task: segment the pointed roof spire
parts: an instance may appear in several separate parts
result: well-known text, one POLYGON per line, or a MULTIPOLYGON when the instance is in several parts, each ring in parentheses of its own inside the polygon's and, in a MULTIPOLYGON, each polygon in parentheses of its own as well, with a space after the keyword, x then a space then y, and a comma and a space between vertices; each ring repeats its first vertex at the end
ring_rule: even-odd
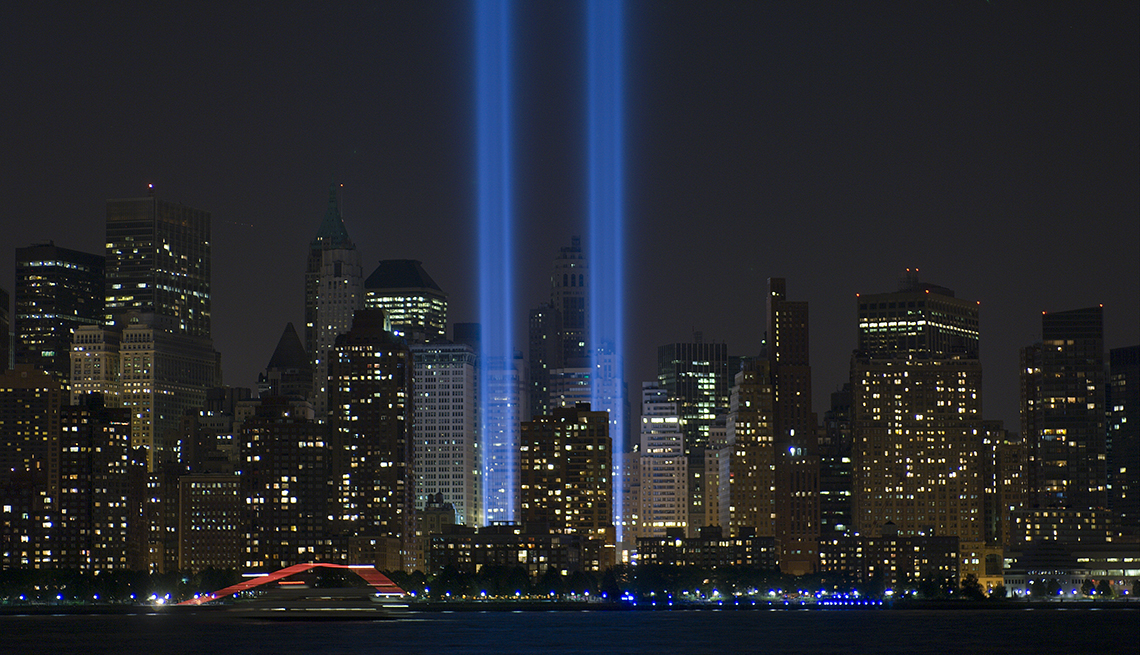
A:
POLYGON ((292 322, 289 322, 284 331, 269 362, 266 370, 306 369, 310 367, 309 359, 292 322))
POLYGON ((310 245, 311 249, 329 250, 334 249, 349 249, 355 247, 348 234, 340 212, 337 197, 337 185, 331 184, 329 192, 329 201, 328 208, 317 233, 310 245))

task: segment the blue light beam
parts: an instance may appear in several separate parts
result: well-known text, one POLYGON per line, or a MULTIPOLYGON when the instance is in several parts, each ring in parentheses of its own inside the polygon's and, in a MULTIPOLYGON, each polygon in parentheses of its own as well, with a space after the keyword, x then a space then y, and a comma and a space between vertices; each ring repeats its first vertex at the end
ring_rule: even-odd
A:
POLYGON ((619 548, 622 540, 623 496, 622 455, 626 447, 623 374, 624 358, 624 282, 623 259, 624 246, 623 57, 623 3, 617 0, 589 0, 587 6, 588 129, 589 239, 589 259, 592 272, 590 292, 590 339, 591 365, 595 376, 591 391, 592 408, 610 412, 614 476, 612 481, 614 522, 619 548))
POLYGON ((475 75, 478 195, 481 349, 480 380, 483 505, 485 522, 515 519, 518 493, 518 402, 517 375, 511 375, 515 340, 512 328, 513 306, 513 235, 511 125, 511 53, 510 2, 506 0, 475 0, 475 75))

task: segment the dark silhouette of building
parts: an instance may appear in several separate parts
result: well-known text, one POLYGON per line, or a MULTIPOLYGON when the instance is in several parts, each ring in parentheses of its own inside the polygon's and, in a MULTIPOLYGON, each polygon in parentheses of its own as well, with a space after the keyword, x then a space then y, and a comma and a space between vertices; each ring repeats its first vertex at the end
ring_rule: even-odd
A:
POLYGON ((50 242, 16 249, 15 326, 15 363, 32 365, 57 377, 67 386, 71 369, 70 354, 73 329, 83 325, 100 325, 105 319, 105 298, 104 257, 60 247, 50 242))
POLYGON ((1031 506, 1040 508, 1051 507, 1078 510, 1108 508, 1105 419, 1105 372, 1102 306, 1083 309, 1042 314, 1042 342, 1021 349, 1022 428, 1029 450, 1029 481, 1031 506))
POLYGON ((416 568, 413 415, 413 368, 410 349, 404 339, 387 330, 384 312, 378 309, 364 309, 355 313, 350 330, 337 338, 330 369, 329 392, 336 478, 340 484, 338 512, 344 529, 350 536, 364 538, 388 538, 398 540, 403 566, 410 570, 416 568))
POLYGON ((1109 502, 1112 510, 1116 513, 1120 528, 1130 534, 1140 533, 1140 345, 1122 348, 1112 349, 1109 354, 1110 365, 1107 389, 1107 440, 1109 480, 1111 486, 1109 502))
POLYGON ((776 539, 780 554, 780 567, 786 573, 800 575, 814 572, 818 566, 817 544, 820 535, 818 426, 811 404, 811 372, 809 356, 808 305, 806 301, 789 301, 786 297, 786 281, 781 278, 770 278, 767 299, 768 327, 766 344, 773 391, 773 432, 775 459, 775 491, 776 539))
POLYGON ((131 310, 170 318, 169 328, 173 332, 209 339, 211 335, 211 213, 155 198, 153 192, 148 198, 107 200, 106 241, 106 302, 107 324, 117 316, 131 310))
POLYGON ((10 316, 9 312, 10 298, 9 293, 4 288, 0 287, 0 367, 7 371, 11 364, 11 346, 10 323, 10 316))
POLYGON ((820 534, 825 538, 848 532, 852 525, 852 433, 851 429, 852 403, 852 388, 848 381, 841 389, 831 394, 831 406, 825 414, 819 440, 820 466, 820 534))
POLYGON ((311 362, 291 321, 285 328, 263 374, 259 374, 258 385, 259 396, 280 396, 303 399, 310 398, 313 388, 313 371, 311 362))

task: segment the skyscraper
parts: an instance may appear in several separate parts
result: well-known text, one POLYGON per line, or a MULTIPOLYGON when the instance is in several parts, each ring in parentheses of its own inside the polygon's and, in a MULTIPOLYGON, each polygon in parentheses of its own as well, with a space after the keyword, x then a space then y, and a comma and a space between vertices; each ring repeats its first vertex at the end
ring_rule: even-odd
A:
POLYGON ((424 269, 421 262, 416 260, 383 260, 364 282, 364 307, 370 309, 383 309, 393 332, 402 337, 410 344, 445 341, 448 305, 447 296, 424 269))
POLYGON ((981 368, 978 358, 978 303, 957 299, 949 289, 921 283, 913 273, 903 278, 898 292, 858 297, 858 348, 852 357, 853 521, 855 529, 864 536, 879 536, 889 521, 901 536, 933 535, 957 536, 961 541, 981 543, 984 538, 983 503, 983 474, 988 458, 982 455, 981 368))
POLYGON ((767 298, 768 325, 767 352, 773 391, 773 431, 776 471, 776 537, 781 571, 797 575, 815 572, 818 567, 818 541, 820 534, 819 499, 819 462, 817 421, 811 405, 811 372, 809 356, 808 302, 787 300, 785 279, 770 277, 767 298))
POLYGON ((688 460, 689 535, 693 537, 706 520, 706 480, 704 476, 706 451, 710 446, 710 432, 718 415, 727 413, 730 385, 727 346, 723 343, 705 343, 699 331, 691 343, 674 343, 658 347, 658 383, 667 391, 669 399, 677 401, 688 460))
POLYGON ((640 462, 640 508, 638 515, 640 522, 639 537, 665 537, 668 529, 686 530, 688 526, 688 477, 683 434, 676 402, 668 400, 668 393, 653 383, 647 382, 642 385, 642 403, 639 458, 640 462))
POLYGON ((1107 397, 1109 454, 1108 459, 1111 485, 1110 506, 1115 512, 1121 527, 1134 533, 1140 532, 1140 345, 1114 349, 1109 352, 1110 366, 1107 397))
POLYGON ((404 339, 385 329, 386 321, 383 310, 363 309, 355 313, 350 330, 336 338, 330 370, 329 393, 336 478, 340 487, 341 518, 351 537, 397 540, 405 568, 415 568, 415 514, 413 412, 413 367, 410 351, 404 339))
POLYGON ((130 535, 129 524, 142 518, 131 513, 130 438, 130 412, 125 409, 106 408, 100 395, 85 396, 80 405, 62 407, 61 413, 59 510, 64 519, 58 523, 56 565, 64 568, 98 572, 129 568, 130 535))
POLYGON ((728 438, 732 445, 730 496, 730 528, 733 536, 753 535, 772 538, 775 534, 776 510, 776 461, 773 437, 773 395, 769 364, 766 359, 754 358, 746 361, 735 377, 735 383, 732 388, 728 421, 728 438))
POLYGON ((115 317, 131 310, 169 318, 169 329, 175 332, 209 339, 211 335, 211 274, 210 213, 156 198, 153 192, 148 198, 107 200, 106 243, 106 322, 111 323, 115 317))
POLYGON ((442 496, 439 505, 446 504, 453 507, 456 515, 451 521, 473 526, 482 525, 481 491, 482 487, 482 471, 479 446, 476 378, 477 361, 474 349, 466 344, 437 344, 412 344, 411 349, 414 367, 415 409, 415 463, 417 510, 423 508, 431 496, 442 496))
MULTIPOLYGON (((531 421, 522 423, 520 442, 520 503, 522 520, 529 526, 545 525, 555 534, 577 534, 614 547, 614 527, 612 523, 613 469, 612 443, 608 433, 608 416, 603 412, 590 412, 589 405, 582 404, 574 408, 557 408, 551 416, 537 417, 531 421)), ((613 550, 598 563, 603 568, 613 563, 613 550)))
POLYGON ((71 373, 70 357, 72 330, 83 325, 100 325, 105 319, 105 300, 104 257, 59 247, 50 242, 16 249, 15 362, 33 365, 57 377, 66 385, 71 373))
POLYGON ((570 245, 561 248, 558 256, 555 260, 551 276, 551 303, 560 314, 561 326, 558 338, 562 348, 562 365, 572 367, 589 365, 589 339, 587 334, 589 326, 587 289, 589 282, 588 266, 582 251, 580 237, 574 236, 570 245))
POLYGON ((331 352, 337 336, 348 331, 352 324, 354 312, 364 307, 362 266, 359 253, 349 236, 339 209, 335 186, 330 186, 327 210, 316 235, 310 243, 305 278, 305 348, 312 361, 314 380, 314 407, 318 421, 325 421, 330 409, 328 402, 328 383, 331 352))
POLYGON ((1022 349, 1022 428, 1029 450, 1029 469, 1030 505, 1039 508, 1053 507, 1075 510, 1102 509, 1108 507, 1105 423, 1105 380, 1103 326, 1103 307, 1042 313, 1042 342, 1022 349))

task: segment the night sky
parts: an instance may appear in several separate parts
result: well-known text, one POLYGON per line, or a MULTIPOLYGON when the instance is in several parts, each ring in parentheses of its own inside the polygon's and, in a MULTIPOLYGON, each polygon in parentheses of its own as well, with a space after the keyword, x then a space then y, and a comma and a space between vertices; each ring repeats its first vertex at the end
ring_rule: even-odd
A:
MULTIPOLYGON (((1140 343, 1140 3, 1020 3, 959 0, 933 3, 628 3, 627 23, 628 371, 631 394, 655 375, 657 345, 690 340, 695 329, 737 354, 756 354, 762 340, 766 277, 787 277, 789 299, 810 301, 815 410, 822 415, 829 394, 846 380, 855 342, 855 294, 893 291, 904 267, 919 267, 921 277, 981 303, 985 414, 1017 430, 1017 348, 1040 339, 1040 312, 1105 304, 1107 348, 1140 343)), ((329 183, 343 184, 344 219, 370 273, 380 258, 417 258, 450 296, 452 321, 478 321, 470 5, 458 2, 290 3, 265 7, 39 2, 0 9, 4 218, 0 285, 12 291, 15 248, 51 239, 63 247, 102 253, 106 198, 143 196, 152 182, 159 196, 213 212, 213 333, 228 385, 253 386, 287 321, 302 325, 305 254, 325 209, 329 183)), ((548 270, 558 248, 585 230, 583 7, 576 3, 518 2, 515 51, 519 348, 525 349, 525 312, 548 297, 548 270)))

